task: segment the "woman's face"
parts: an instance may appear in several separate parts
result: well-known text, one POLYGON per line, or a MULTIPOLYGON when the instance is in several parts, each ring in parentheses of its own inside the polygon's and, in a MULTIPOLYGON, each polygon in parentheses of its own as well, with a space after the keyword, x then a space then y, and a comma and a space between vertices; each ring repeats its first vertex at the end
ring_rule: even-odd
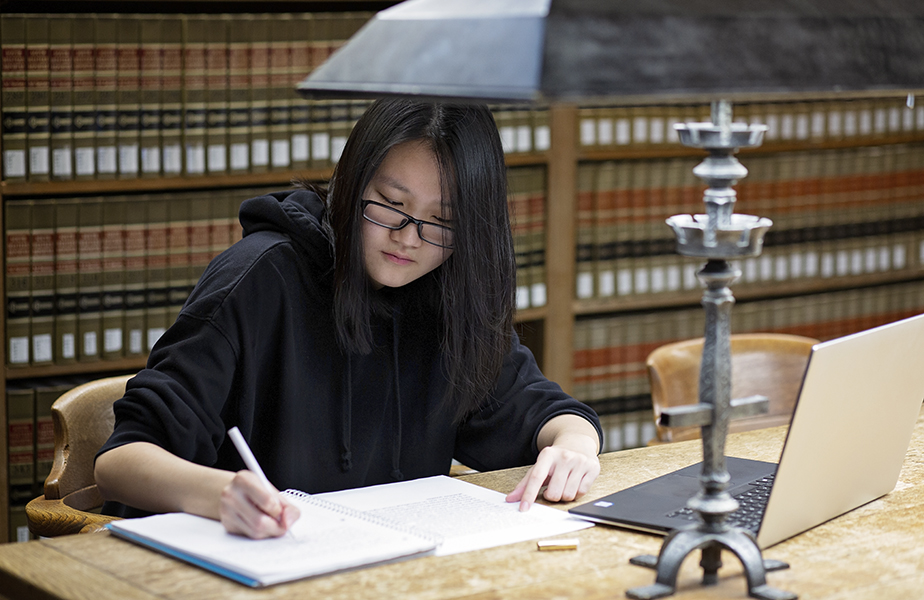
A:
MULTIPOLYGON (((450 215, 442 213, 442 189, 436 157, 424 142, 405 142, 392 148, 365 190, 362 199, 377 202, 396 209, 417 219, 451 227, 450 215)), ((362 219, 365 268, 374 288, 403 286, 432 271, 450 257, 452 250, 436 246, 420 239, 417 226, 411 222, 401 230, 391 230, 362 219)))

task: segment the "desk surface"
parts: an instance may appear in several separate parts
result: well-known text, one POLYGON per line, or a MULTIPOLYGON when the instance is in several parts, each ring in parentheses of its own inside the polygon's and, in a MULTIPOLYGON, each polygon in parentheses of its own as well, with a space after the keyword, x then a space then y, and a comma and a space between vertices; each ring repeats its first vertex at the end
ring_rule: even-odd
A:
MULTIPOLYGON (((0 597, 104 600, 109 599, 213 599, 328 598, 350 600, 396 598, 413 600, 459 598, 478 600, 556 598, 622 598, 627 588, 654 583, 654 571, 630 565, 628 559, 640 554, 657 554, 662 538, 601 525, 575 534, 581 539, 579 551, 537 552, 533 541, 445 557, 430 557, 291 583, 256 591, 102 533, 0 546, 0 597)), ((791 569, 768 574, 769 585, 799 594, 801 599, 843 600, 923 597, 924 583, 924 413, 922 409, 897 486, 890 494, 818 527, 764 551, 764 557, 788 561, 791 569)), ((602 473, 585 501, 616 491, 700 460, 702 452, 699 440, 606 454, 601 457, 602 473)), ((737 558, 726 552, 718 586, 701 588, 697 554, 690 555, 683 565, 677 599, 747 598, 746 587, 737 558)), ((726 448, 727 455, 777 461, 785 436, 784 427, 731 435, 726 448)), ((511 489, 525 468, 465 476, 472 483, 503 491, 511 489)))

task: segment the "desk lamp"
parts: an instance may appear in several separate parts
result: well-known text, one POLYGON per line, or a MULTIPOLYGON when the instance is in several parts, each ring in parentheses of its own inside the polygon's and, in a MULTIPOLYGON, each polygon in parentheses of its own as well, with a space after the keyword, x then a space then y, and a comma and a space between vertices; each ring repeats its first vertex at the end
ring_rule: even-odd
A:
POLYGON ((690 552, 702 550, 703 585, 716 584, 722 548, 732 551, 743 564, 750 596, 768 600, 793 599, 796 595, 767 585, 766 571, 788 567, 785 563, 763 559, 753 535, 725 522, 738 504, 726 491, 728 478, 724 453, 729 419, 767 411, 766 397, 731 399, 730 312, 734 299, 728 285, 741 274, 728 261, 760 254, 770 219, 733 213, 736 195, 732 186, 748 172, 734 156, 738 149, 759 146, 765 127, 732 122, 731 101, 777 95, 792 96, 886 91, 912 94, 924 84, 924 4, 917 0, 524 0, 409 0, 380 12, 324 64, 297 86, 306 97, 362 98, 392 95, 479 101, 591 101, 604 98, 639 103, 664 102, 674 98, 711 100, 712 122, 676 125, 683 144, 707 150, 709 155, 693 172, 710 186, 704 191, 705 215, 675 215, 666 221, 676 235, 678 253, 707 260, 697 275, 704 284, 705 334, 698 404, 666 410, 661 423, 670 426, 701 425, 703 450, 702 490, 688 502, 700 517, 696 525, 669 533, 658 556, 638 556, 631 562, 657 570, 655 584, 626 590, 631 598, 656 598, 674 594, 679 566, 690 552))

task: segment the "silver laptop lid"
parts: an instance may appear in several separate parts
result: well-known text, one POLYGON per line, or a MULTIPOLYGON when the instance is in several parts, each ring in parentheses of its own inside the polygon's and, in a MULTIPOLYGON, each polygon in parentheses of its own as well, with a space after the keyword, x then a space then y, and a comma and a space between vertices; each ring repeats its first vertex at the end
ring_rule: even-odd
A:
POLYGON ((758 546, 765 548, 882 496, 894 489, 924 397, 924 314, 819 344, 813 348, 769 500, 758 535, 758 546))

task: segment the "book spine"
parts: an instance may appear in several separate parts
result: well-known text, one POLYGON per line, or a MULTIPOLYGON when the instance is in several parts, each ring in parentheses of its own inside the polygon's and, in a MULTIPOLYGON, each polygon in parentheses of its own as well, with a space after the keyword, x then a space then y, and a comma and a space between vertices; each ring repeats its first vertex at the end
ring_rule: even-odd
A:
POLYGON ((231 246, 231 220, 236 221, 236 214, 232 214, 230 210, 231 206, 227 200, 228 192, 224 191, 213 191, 207 195, 209 222, 208 226, 209 242, 209 262, 231 246))
POLYGON ((190 204, 188 196, 172 196, 168 201, 167 279, 168 285, 167 310, 167 327, 174 323, 191 290, 190 255, 190 204))
POLYGON ((82 362, 92 362, 100 359, 102 326, 101 318, 102 266, 102 225, 103 219, 102 200, 98 198, 81 199, 78 208, 78 276, 77 280, 78 340, 78 360, 82 362))
POLYGON ((530 307, 529 286, 529 266, 530 254, 528 245, 529 241, 529 225, 528 198, 525 192, 525 183, 522 168, 512 168, 507 170, 508 190, 508 211, 510 216, 516 266, 516 309, 525 309, 530 307))
POLYGON ((211 227, 211 209, 210 192, 196 192, 189 194, 188 201, 189 225, 188 229, 189 247, 189 286, 186 296, 204 272, 211 259, 212 244, 211 227))
POLYGON ((546 172, 544 167, 531 167, 526 174, 529 212, 530 216, 531 255, 530 268, 530 305, 534 307, 541 307, 547 304, 546 255, 546 206, 547 202, 546 189, 546 172))
POLYGON ((74 175, 76 180, 93 180, 96 176, 96 152, 95 148, 96 126, 95 59, 95 18, 76 16, 72 18, 73 55, 72 82, 73 104, 73 115, 74 175))
POLYGON ((3 14, 0 18, 0 82, 0 114, 2 118, 2 132, 0 136, 3 158, 3 179, 10 182, 25 181, 27 172, 26 145, 26 42, 25 19, 19 16, 3 14))
POLYGON ((12 385, 7 387, 6 395, 7 417, 6 443, 7 449, 7 462, 10 506, 23 506, 33 497, 35 474, 35 406, 34 391, 29 387, 12 385))
POLYGON ((183 173, 183 134, 184 122, 183 99, 183 62, 184 58, 183 47, 183 17, 164 15, 160 15, 162 40, 161 61, 162 66, 161 81, 160 108, 161 166, 164 176, 177 176, 183 173))
POLYGON ((202 176, 206 170, 206 153, 205 142, 207 115, 207 90, 206 57, 208 38, 209 19, 204 16, 189 16, 184 21, 182 88, 183 94, 183 116, 184 173, 189 176, 202 176))
POLYGON ((50 76, 48 17, 43 15, 30 15, 26 20, 26 103, 27 107, 26 140, 28 159, 28 169, 27 180, 32 181, 48 181, 50 177, 50 76))
POLYGON ((54 301, 55 275, 55 205, 53 200, 35 200, 32 207, 31 258, 30 264, 31 280, 31 364, 36 365, 51 364, 53 359, 54 301))
POLYGON ((205 138, 207 171, 209 175, 222 174, 228 172, 228 94, 228 19, 219 16, 209 18, 206 35, 207 40, 205 53, 206 65, 206 123, 205 138))
POLYGON ((162 150, 161 129, 163 121, 162 107, 164 39, 162 29, 163 23, 159 18, 140 18, 139 77, 139 139, 140 153, 139 157, 141 176, 150 178, 162 175, 162 150))
POLYGON ((289 70, 292 29, 291 14, 276 15, 271 22, 272 36, 269 41, 269 125, 270 147, 270 167, 274 170, 287 170, 291 169, 290 108, 292 91, 289 86, 289 70))
POLYGON ((125 269, 124 318, 125 339, 126 343, 125 352, 126 356, 141 356, 145 353, 144 336, 144 321, 146 302, 145 286, 146 276, 145 264, 146 244, 147 197, 135 197, 126 199, 125 211, 124 254, 125 269))
POLYGON ((250 155, 250 88, 250 32, 247 26, 252 22, 245 16, 230 16, 228 20, 228 122, 229 171, 236 173, 244 173, 249 171, 251 166, 250 155))
POLYGON ((118 177, 124 179, 133 179, 138 177, 140 172, 141 94, 141 65, 140 61, 141 51, 141 20, 130 15, 120 15, 118 19, 116 38, 117 42, 117 91, 116 95, 117 115, 118 177))
POLYGON ((78 265, 78 199, 56 199, 55 204, 55 256, 54 269, 55 273, 54 296, 55 313, 54 324, 54 360, 56 364, 67 364, 75 362, 77 358, 77 289, 78 265))
POLYGON ((101 235, 102 241, 101 313, 102 341, 102 357, 109 360, 122 358, 125 353, 124 325, 125 311, 125 285, 126 267, 125 253, 126 203, 123 197, 107 197, 102 217, 103 223, 101 235))
MULTIPOLYGON (((309 130, 310 134, 310 167, 317 169, 322 169, 328 167, 330 163, 330 130, 331 108, 332 100, 311 100, 309 104, 310 118, 309 130)), ((308 36, 311 61, 309 73, 325 62, 330 55, 332 46, 332 15, 328 13, 314 13, 310 21, 310 31, 308 36)))
POLYGON ((249 32, 249 55, 250 59, 248 77, 250 112, 249 134, 250 138, 250 157, 251 171, 256 173, 268 171, 270 159, 269 114, 269 21, 265 15, 252 15, 248 17, 247 25, 249 32))
POLYGON ((70 180, 74 178, 73 139, 74 105, 73 96, 73 71, 72 20, 67 17, 54 17, 49 20, 49 32, 50 44, 49 49, 50 129, 51 178, 55 180, 70 180))
POLYGON ((117 37, 118 19, 112 15, 101 15, 96 17, 95 28, 95 62, 94 66, 95 92, 96 126, 96 167, 98 179, 114 179, 118 171, 118 157, 117 134, 118 118, 117 109, 118 73, 117 37))
MULTIPOLYGON (((312 70, 312 55, 310 43, 310 34, 313 21, 311 13, 292 14, 288 78, 290 90, 295 90, 297 86, 312 70)), ((289 95, 291 156, 293 169, 304 169, 308 167, 310 158, 310 133, 309 129, 310 109, 308 102, 291 91, 289 95)), ((349 121, 349 108, 343 120, 349 121)), ((332 152, 335 156, 339 157, 339 152, 332 152)), ((344 100, 344 104, 349 105, 349 101, 344 100)), ((338 150, 342 151, 342 146, 337 146, 338 150)))
POLYGON ((6 201, 5 212, 5 249, 6 271, 5 287, 7 311, 6 316, 7 362, 11 367, 28 365, 30 360, 30 327, 31 305, 30 298, 31 278, 30 273, 32 200, 6 201))
POLYGON ((146 221, 145 280, 146 297, 145 310, 145 337, 146 349, 148 353, 167 328, 167 308, 168 290, 167 285, 168 213, 167 200, 162 197, 153 197, 147 202, 146 221))

